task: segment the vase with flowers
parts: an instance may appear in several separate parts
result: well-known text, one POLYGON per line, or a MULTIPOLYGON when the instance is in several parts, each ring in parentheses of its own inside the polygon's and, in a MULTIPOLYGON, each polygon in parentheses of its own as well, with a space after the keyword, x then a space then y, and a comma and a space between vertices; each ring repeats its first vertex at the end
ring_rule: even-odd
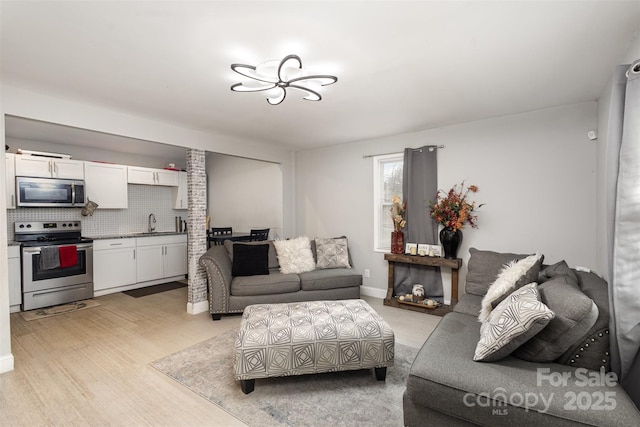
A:
POLYGON ((484 204, 476 205, 475 201, 468 201, 469 192, 474 193, 478 192, 478 187, 474 185, 470 185, 466 187, 464 181, 459 184, 457 184, 447 192, 439 190, 436 196, 436 202, 429 201, 430 209, 430 217, 434 219, 437 223, 444 227, 439 234, 444 251, 444 257, 452 259, 457 258, 457 251, 462 240, 462 234, 461 230, 465 224, 469 224, 473 228, 477 228, 477 215, 473 214, 476 209, 480 208, 484 204))
POLYGON ((404 253, 404 234, 402 229, 406 227, 407 222, 405 217, 406 215, 406 203, 401 203, 400 199, 396 194, 392 198, 392 205, 390 209, 392 219, 394 227, 391 238, 391 253, 396 254, 400 254, 404 253))

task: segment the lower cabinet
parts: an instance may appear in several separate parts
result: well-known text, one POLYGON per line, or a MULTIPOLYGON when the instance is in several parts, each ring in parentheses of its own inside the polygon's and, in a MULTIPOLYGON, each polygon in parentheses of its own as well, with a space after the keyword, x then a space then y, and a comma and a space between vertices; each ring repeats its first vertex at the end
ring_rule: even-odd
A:
POLYGON ((21 277, 20 246, 13 245, 8 247, 8 275, 9 297, 10 312, 15 312, 20 311, 20 305, 22 302, 21 277))
POLYGON ((182 235, 175 235, 173 236, 165 236, 138 238, 136 243, 137 249, 137 281, 140 282, 187 274, 187 247, 186 236, 182 235))
POLYGON ((133 238, 129 239, 120 239, 94 240, 94 293, 116 287, 136 283, 136 239, 133 238))
POLYGON ((139 238, 112 239, 94 240, 94 295, 98 296, 120 291, 133 289, 160 283, 164 280, 187 275, 187 238, 185 234, 179 235, 155 236, 139 238))

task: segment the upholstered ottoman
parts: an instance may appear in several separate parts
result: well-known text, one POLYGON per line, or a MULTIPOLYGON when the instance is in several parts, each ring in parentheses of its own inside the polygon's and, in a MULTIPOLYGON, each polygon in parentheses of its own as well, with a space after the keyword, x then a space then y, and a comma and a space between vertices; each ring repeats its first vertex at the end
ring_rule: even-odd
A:
POLYGON ((315 301, 295 303, 251 305, 245 308, 235 345, 234 367, 236 380, 240 380, 242 391, 247 394, 253 391, 256 378, 261 378, 374 368, 377 380, 384 381, 387 367, 392 366, 394 361, 394 334, 388 323, 362 299, 332 301, 315 301))

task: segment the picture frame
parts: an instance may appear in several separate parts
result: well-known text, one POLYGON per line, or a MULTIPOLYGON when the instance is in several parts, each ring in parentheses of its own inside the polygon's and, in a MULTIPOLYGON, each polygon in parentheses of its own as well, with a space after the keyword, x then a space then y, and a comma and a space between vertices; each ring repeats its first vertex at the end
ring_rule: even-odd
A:
POLYGON ((406 243, 405 248, 405 254, 416 255, 418 250, 418 244, 416 243, 406 243))
POLYGON ((430 256, 437 257, 442 257, 442 249, 441 245, 429 245, 429 249, 428 253, 430 256))
POLYGON ((418 248, 417 251, 418 255, 423 256, 427 256, 429 253, 429 244, 418 244, 418 248))

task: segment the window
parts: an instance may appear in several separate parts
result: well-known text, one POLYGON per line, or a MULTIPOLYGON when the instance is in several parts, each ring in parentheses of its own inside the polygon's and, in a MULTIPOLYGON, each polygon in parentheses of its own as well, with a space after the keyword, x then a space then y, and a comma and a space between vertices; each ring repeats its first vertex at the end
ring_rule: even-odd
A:
POLYGON ((402 199, 403 163, 403 153, 398 153, 388 155, 374 156, 374 250, 381 252, 389 252, 391 247, 391 233, 393 230, 393 224, 390 213, 391 204, 391 200, 394 195, 398 196, 402 199))

